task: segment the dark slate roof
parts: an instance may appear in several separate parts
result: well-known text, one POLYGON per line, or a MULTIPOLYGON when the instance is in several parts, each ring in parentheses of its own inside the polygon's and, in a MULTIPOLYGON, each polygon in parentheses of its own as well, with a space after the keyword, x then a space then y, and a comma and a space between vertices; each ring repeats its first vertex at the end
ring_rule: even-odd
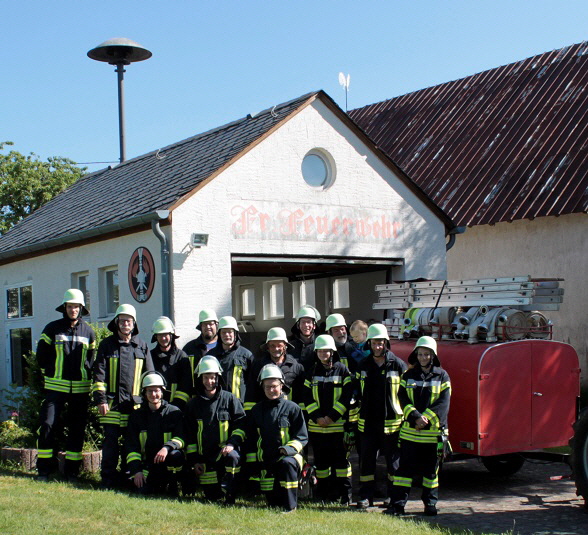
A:
POLYGON ((350 111, 349 115, 374 141, 380 148, 424 190, 427 195, 459 225, 477 225, 588 211, 588 43, 584 42, 460 79, 350 111))
POLYGON ((70 243, 93 239, 144 227, 150 221, 162 217, 157 211, 172 210, 193 192, 197 186, 230 163, 249 147, 296 111, 318 98, 366 143, 414 194, 418 196, 449 230, 455 226, 447 214, 434 204, 418 186, 395 165, 335 103, 324 91, 316 91, 185 140, 127 161, 117 166, 86 175, 66 190, 20 222, 0 238, 0 264, 12 261, 20 256, 40 254, 44 250, 57 247, 68 247, 70 243))
POLYGON ((0 238, 0 254, 57 240, 92 229, 105 227, 111 229, 119 222, 123 227, 125 222, 139 220, 139 216, 170 208, 183 197, 280 122, 319 93, 313 92, 261 112, 252 117, 251 115, 220 127, 127 161, 119 165, 86 175, 66 190, 23 220, 0 238))

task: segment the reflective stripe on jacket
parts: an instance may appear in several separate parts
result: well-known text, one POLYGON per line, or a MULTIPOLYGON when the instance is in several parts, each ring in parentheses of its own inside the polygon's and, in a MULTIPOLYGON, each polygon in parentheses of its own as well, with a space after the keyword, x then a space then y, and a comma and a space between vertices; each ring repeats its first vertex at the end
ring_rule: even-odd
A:
POLYGON ((234 431, 243 424, 245 417, 245 412, 241 403, 233 394, 218 387, 217 393, 211 398, 206 397, 203 393, 199 393, 187 403, 184 413, 187 449, 187 459, 189 466, 198 463, 213 463, 219 459, 221 449, 226 445, 229 438, 234 431))
POLYGON ((43 331, 37 347, 37 359, 44 376, 44 385, 47 390, 69 393, 88 393, 91 389, 91 368, 96 349, 95 334, 92 328, 81 318, 73 328, 69 319, 63 318, 48 324, 43 331))
POLYGON ((364 432, 368 427, 373 429, 375 427, 383 430, 385 434, 390 434, 399 430, 403 419, 403 413, 398 397, 398 393, 401 377, 407 367, 406 363, 387 350, 385 354, 385 359, 382 366, 377 366, 372 353, 359 363, 356 376, 359 384, 360 409, 359 413, 358 428, 360 432, 364 432), (375 421, 374 413, 370 411, 370 406, 378 406, 378 415, 381 415, 381 421, 375 421), (372 382, 383 385, 381 389, 376 389, 369 387, 372 382))
POLYGON ((132 475, 143 470, 153 463, 156 454, 164 446, 171 451, 184 448, 183 416, 180 410, 163 399, 161 406, 157 411, 152 411, 145 400, 138 410, 132 412, 129 417, 125 440, 126 455, 129 470, 132 475))
POLYGON ((400 385, 399 396, 405 419, 400 432, 400 438, 414 442, 427 443, 436 443, 440 434, 447 431, 447 416, 449 409, 451 390, 450 378, 446 371, 440 367, 434 366, 428 373, 424 373, 418 365, 404 373, 400 385), (421 430, 415 429, 415 423, 422 415, 428 419, 429 424, 421 430))
POLYGON ((334 362, 330 369, 326 369, 317 358, 310 375, 305 381, 304 398, 305 408, 309 416, 308 427, 308 432, 320 433, 324 434, 329 433, 344 432, 344 426, 347 419, 349 407, 353 391, 353 386, 350 372, 342 362, 334 362), (322 417, 328 417, 334 422, 326 427, 322 427, 315 422, 322 417))
MULTIPOLYGON (((136 336, 132 337, 129 343, 120 343, 118 335, 112 335, 102 340, 98 348, 96 360, 93 367, 94 383, 92 388, 94 400, 97 405, 107 403, 112 410, 128 415, 142 401, 140 394, 142 372, 154 370, 150 352, 145 342, 136 336)), ((110 423, 105 420, 106 417, 100 417, 101 423, 110 423)))

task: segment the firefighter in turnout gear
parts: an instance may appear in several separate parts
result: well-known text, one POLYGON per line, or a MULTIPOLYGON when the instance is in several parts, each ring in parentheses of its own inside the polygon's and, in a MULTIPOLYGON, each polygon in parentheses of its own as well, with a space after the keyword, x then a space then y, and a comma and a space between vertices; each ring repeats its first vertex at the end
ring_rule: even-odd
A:
POLYGON ((329 335, 319 335, 315 341, 315 360, 305 382, 305 405, 308 415, 309 442, 312 447, 317 480, 317 498, 323 501, 338 500, 347 506, 351 501, 351 465, 347 458, 347 452, 344 442, 344 434, 353 388, 350 372, 345 365, 338 360, 334 338, 329 335))
POLYGON ((166 382, 163 376, 157 372, 146 372, 143 376, 141 384, 144 400, 140 408, 130 414, 125 440, 127 465, 135 488, 143 494, 166 493, 172 496, 177 495, 177 472, 184 462, 183 416, 180 410, 167 402, 164 398, 166 382))
POLYGON ((408 358, 409 364, 414 366, 403 375, 398 393, 405 419, 400 432, 400 465, 395 475, 392 498, 387 514, 402 515, 414 480, 422 480, 422 498, 425 515, 432 516, 437 514, 436 504, 438 499, 438 470, 448 435, 447 418, 450 403, 451 387, 449 375, 441 366, 437 353, 437 343, 432 337, 424 336, 418 339, 414 350, 408 358))
MULTIPOLYGON (((118 441, 127 426, 130 413, 140 405, 141 375, 146 371, 153 371, 153 364, 147 344, 137 336, 139 331, 137 326, 135 308, 128 304, 123 304, 118 307, 113 320, 108 324, 108 328, 113 334, 100 342, 93 368, 94 383, 93 388, 94 400, 98 408, 100 422, 104 429, 104 437, 102 451, 101 475, 103 488, 115 487, 121 482, 118 476, 119 447, 118 441)), ((121 472, 124 478, 126 470, 126 458, 122 457, 121 472)))
POLYGON ((284 382, 284 394, 289 399, 303 406, 303 393, 305 377, 304 367, 288 352, 293 348, 287 339, 285 330, 279 327, 275 327, 268 330, 265 343, 261 347, 263 353, 262 357, 254 360, 249 378, 249 383, 247 387, 245 407, 246 411, 250 410, 257 402, 264 400, 266 396, 259 382, 259 375, 263 367, 269 364, 273 364, 280 368, 284 382))
POLYGON ((200 310, 198 324, 195 328, 200 331, 200 335, 186 344, 183 349, 189 360, 183 364, 181 373, 189 375, 191 379, 191 390, 190 395, 194 395, 195 381, 196 377, 195 372, 198 363, 201 358, 215 347, 218 341, 218 318, 216 312, 210 309, 200 310))
POLYGON ((326 319, 325 327, 327 334, 333 337, 340 362, 348 368, 352 375, 355 375, 357 364, 355 360, 350 357, 354 347, 350 342, 346 322, 342 314, 331 314, 326 319))
POLYGON ((321 320, 321 316, 318 310, 314 307, 310 305, 305 305, 298 310, 295 318, 296 322, 291 329, 292 335, 289 339, 292 348, 291 353, 294 358, 303 365, 306 371, 313 361, 314 342, 316 337, 317 323, 321 320))
POLYGON ((384 501, 384 506, 389 506, 394 475, 398 467, 399 454, 398 439, 403 417, 402 409, 398 397, 401 376, 407 368, 406 364, 388 349, 389 337, 386 327, 382 324, 373 324, 368 328, 367 340, 371 351, 358 365, 357 378, 359 382, 360 408, 358 425, 360 445, 360 498, 357 503, 357 508, 364 509, 373 504, 375 481, 376 460, 380 453, 386 458, 388 483, 387 497, 384 501))
POLYGON ((169 402, 183 410, 189 398, 192 382, 191 376, 186 371, 188 366, 181 366, 187 364, 187 355, 176 346, 176 341, 179 337, 175 334, 175 327, 169 318, 162 316, 153 322, 151 343, 158 343, 151 351, 152 359, 155 371, 159 372, 164 377, 169 388, 163 390, 165 401, 169 402))
POLYGON ((217 345, 208 353, 217 358, 223 371, 222 373, 224 382, 230 392, 231 392, 243 403, 245 403, 246 387, 254 358, 252 353, 246 348, 241 345, 237 321, 231 315, 220 318, 218 326, 219 338, 217 345))
POLYGON ((303 413, 297 404, 284 398, 282 391, 284 384, 284 378, 279 367, 273 364, 269 364, 262 368, 258 379, 265 393, 265 399, 256 404, 248 413, 245 426, 234 433, 229 442, 237 448, 247 441, 247 462, 258 475, 261 491, 266 494, 268 505, 279 507, 288 512, 296 509, 298 482, 303 463, 302 452, 309 439, 303 413))
POLYGON ((358 363, 356 356, 357 348, 349 334, 344 316, 337 313, 329 315, 326 319, 326 330, 334 339, 339 361, 347 367, 351 374, 353 386, 353 393, 349 407, 349 411, 347 417, 348 422, 346 426, 345 445, 348 450, 351 450, 355 444, 357 433, 357 426, 359 414, 358 392, 359 386, 356 380, 356 374, 358 363))
POLYGON ((235 479, 239 471, 240 456, 238 450, 227 441, 236 428, 242 426, 245 418, 245 413, 241 403, 236 396, 222 388, 222 369, 215 357, 206 354, 199 362, 197 368, 197 395, 188 402, 185 412, 185 422, 187 442, 187 464, 192 471, 192 477, 197 477, 204 491, 207 500, 217 501, 224 495, 226 504, 233 504, 235 499, 235 479))
POLYGON ((95 351, 95 334, 91 327, 82 319, 82 315, 88 315, 83 294, 79 289, 70 289, 65 292, 62 304, 55 309, 63 314, 63 318, 49 323, 43 331, 38 344, 36 356, 44 377, 44 398, 40 412, 40 423, 37 467, 39 480, 46 481, 51 471, 56 467, 55 448, 55 425, 66 404, 65 423, 68 428, 65 461, 65 474, 68 479, 76 480, 82 460, 82 449, 88 413, 89 394, 91 387, 91 368, 95 351))

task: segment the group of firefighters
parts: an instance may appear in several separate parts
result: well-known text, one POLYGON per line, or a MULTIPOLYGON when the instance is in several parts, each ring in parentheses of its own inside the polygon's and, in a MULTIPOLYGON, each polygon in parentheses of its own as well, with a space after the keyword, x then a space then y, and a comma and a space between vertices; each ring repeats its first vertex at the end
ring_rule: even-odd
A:
POLYGON ((200 484, 206 499, 230 505, 244 486, 251 490, 253 482, 266 496, 268 504, 288 512, 297 509, 297 493, 305 458, 312 451, 316 480, 315 499, 352 505, 350 450, 355 446, 359 457, 360 483, 356 508, 366 509, 374 504, 377 457, 385 456, 387 470, 387 496, 383 503, 386 514, 403 515, 411 486, 421 484, 425 515, 437 515, 438 475, 441 453, 447 440, 447 418, 451 388, 448 374, 440 366, 435 339, 421 336, 406 363, 391 352, 386 326, 355 321, 349 330, 341 313, 326 317, 325 334, 317 334, 321 314, 309 304, 298 310, 290 338, 282 327, 270 328, 257 356, 241 345, 237 321, 228 315, 219 319, 213 310, 201 310, 198 321, 199 336, 180 349, 172 320, 160 316, 152 325, 152 350, 139 336, 135 307, 122 303, 107 328, 113 333, 96 346, 95 332, 82 318, 87 312, 82 291, 69 288, 57 309, 64 317, 46 325, 38 344, 37 356, 44 378, 44 400, 41 408, 37 467, 39 480, 47 481, 56 464, 57 419, 63 411, 67 430, 64 472, 69 481, 76 481, 80 469, 90 391, 103 428, 101 488, 116 488, 126 484, 143 494, 160 493, 192 495, 200 484))

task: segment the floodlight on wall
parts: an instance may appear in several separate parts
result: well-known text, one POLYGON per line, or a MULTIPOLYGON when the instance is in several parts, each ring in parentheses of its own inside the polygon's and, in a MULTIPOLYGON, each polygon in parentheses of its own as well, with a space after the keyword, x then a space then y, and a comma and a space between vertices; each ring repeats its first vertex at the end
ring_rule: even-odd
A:
POLYGON ((190 246, 194 248, 197 247, 207 246, 209 234, 203 234, 193 233, 191 236, 190 242, 190 246))
POLYGON ((136 62, 148 59, 152 56, 151 52, 137 43, 127 38, 114 38, 106 41, 87 52, 88 57, 97 61, 106 62, 117 67, 115 71, 118 76, 118 93, 119 127, 120 163, 124 162, 126 158, 124 111, 124 66, 136 62))

